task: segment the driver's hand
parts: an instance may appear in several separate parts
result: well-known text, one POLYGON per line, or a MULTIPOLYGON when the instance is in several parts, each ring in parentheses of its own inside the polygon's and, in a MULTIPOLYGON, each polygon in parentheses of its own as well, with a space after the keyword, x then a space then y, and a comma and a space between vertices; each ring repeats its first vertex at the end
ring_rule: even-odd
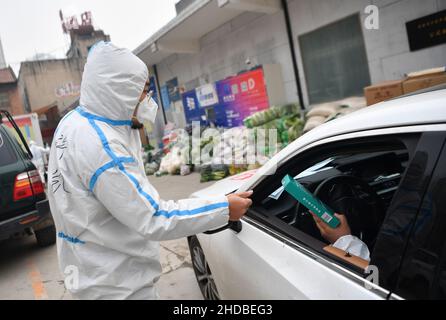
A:
POLYGON ((252 202, 252 200, 248 198, 252 195, 252 191, 253 190, 249 191, 238 193, 228 195, 227 198, 229 205, 229 220, 232 221, 236 221, 240 219, 246 212, 249 207, 251 206, 252 202))
POLYGON ((340 223, 336 228, 332 228, 321 220, 320 218, 310 211, 320 232, 322 237, 332 244, 336 242, 340 237, 351 234, 351 232, 346 216, 342 214, 335 213, 335 217, 339 219, 340 223))

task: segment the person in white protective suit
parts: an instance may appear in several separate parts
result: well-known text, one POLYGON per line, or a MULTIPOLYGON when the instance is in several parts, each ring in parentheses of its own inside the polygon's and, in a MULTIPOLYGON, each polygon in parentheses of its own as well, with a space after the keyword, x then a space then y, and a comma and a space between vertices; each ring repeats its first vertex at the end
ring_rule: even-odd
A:
POLYGON ((45 169, 45 165, 44 156, 49 153, 49 150, 40 146, 35 143, 32 139, 29 143, 30 150, 33 156, 32 161, 38 171, 42 181, 43 182, 45 181, 44 177, 45 169))
POLYGON ((149 74, 146 65, 129 50, 116 47, 110 43, 100 42, 91 49, 85 66, 81 85, 80 106, 65 116, 56 130, 50 154, 48 177, 49 200, 57 231, 57 250, 61 271, 67 274, 65 283, 72 296, 81 299, 153 299, 159 297, 154 286, 162 273, 159 258, 159 241, 180 238, 223 226, 230 220, 238 220, 252 203, 249 198, 251 192, 228 196, 220 195, 203 199, 188 199, 176 201, 164 201, 147 179, 143 167, 139 129, 143 121, 154 120, 157 107, 153 100, 147 96, 149 74))

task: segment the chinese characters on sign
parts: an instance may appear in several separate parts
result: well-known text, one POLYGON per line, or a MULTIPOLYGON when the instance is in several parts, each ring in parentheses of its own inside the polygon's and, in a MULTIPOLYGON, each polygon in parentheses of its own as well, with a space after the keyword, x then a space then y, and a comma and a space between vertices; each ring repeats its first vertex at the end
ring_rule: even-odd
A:
POLYGON ((258 68, 247 72, 218 81, 214 84, 210 84, 202 86, 183 94, 183 105, 187 122, 199 120, 201 116, 205 114, 203 108, 212 108, 215 115, 215 125, 223 127, 234 127, 242 125, 244 118, 258 111, 264 110, 269 107, 269 102, 262 68, 258 68))
POLYGON ((263 69, 259 68, 224 80, 218 81, 216 84, 219 101, 218 107, 215 107, 216 117, 219 121, 218 125, 226 127, 233 127, 243 125, 243 119, 254 113, 269 108, 269 102, 266 88, 264 80, 263 69))
POLYGON ((70 82, 68 83, 66 83, 60 86, 55 89, 55 94, 58 98, 62 98, 72 96, 79 96, 80 94, 80 85, 74 84, 70 82))
POLYGON ((201 108, 206 107, 217 104, 218 102, 218 98, 216 90, 214 84, 207 84, 196 88, 196 93, 199 104, 201 108))
POLYGON ((190 91, 183 93, 182 98, 185 116, 188 123, 190 123, 193 121, 198 121, 202 122, 202 116, 205 114, 204 109, 200 108, 199 105, 197 97, 196 90, 190 90, 190 91))
POLYGON ((410 50, 414 51, 433 46, 441 44, 446 43, 446 9, 437 13, 414 20, 406 23, 406 27, 408 35, 410 50))

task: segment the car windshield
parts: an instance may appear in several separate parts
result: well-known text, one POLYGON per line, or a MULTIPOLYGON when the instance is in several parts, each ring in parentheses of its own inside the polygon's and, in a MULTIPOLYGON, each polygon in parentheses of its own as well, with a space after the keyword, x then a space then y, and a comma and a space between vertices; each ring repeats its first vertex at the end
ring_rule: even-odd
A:
POLYGON ((0 130, 0 166, 4 166, 8 165, 17 161, 17 157, 5 134, 4 130, 0 130))
MULTIPOLYGON (((322 171, 332 169, 333 167, 328 165, 331 163, 336 159, 341 157, 339 156, 335 157, 331 157, 320 162, 308 168, 300 173, 294 177, 294 179, 298 179, 313 175, 322 171)), ((269 197, 276 200, 280 197, 284 190, 284 186, 280 186, 280 187, 270 194, 269 197)))

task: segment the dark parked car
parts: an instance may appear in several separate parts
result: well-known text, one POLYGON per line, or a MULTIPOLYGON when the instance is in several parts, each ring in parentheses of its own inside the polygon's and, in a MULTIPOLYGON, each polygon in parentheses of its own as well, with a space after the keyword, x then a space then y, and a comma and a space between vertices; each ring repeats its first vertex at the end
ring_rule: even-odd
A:
POLYGON ((35 235, 39 246, 46 246, 54 244, 56 240, 56 233, 54 223, 50 211, 48 201, 46 197, 44 185, 35 166, 31 161, 32 155, 25 140, 10 114, 6 111, 0 111, 0 240, 4 240, 15 236, 26 235, 35 235), (17 140, 12 130, 2 123, 5 117, 7 118, 22 141, 22 146, 17 140))

